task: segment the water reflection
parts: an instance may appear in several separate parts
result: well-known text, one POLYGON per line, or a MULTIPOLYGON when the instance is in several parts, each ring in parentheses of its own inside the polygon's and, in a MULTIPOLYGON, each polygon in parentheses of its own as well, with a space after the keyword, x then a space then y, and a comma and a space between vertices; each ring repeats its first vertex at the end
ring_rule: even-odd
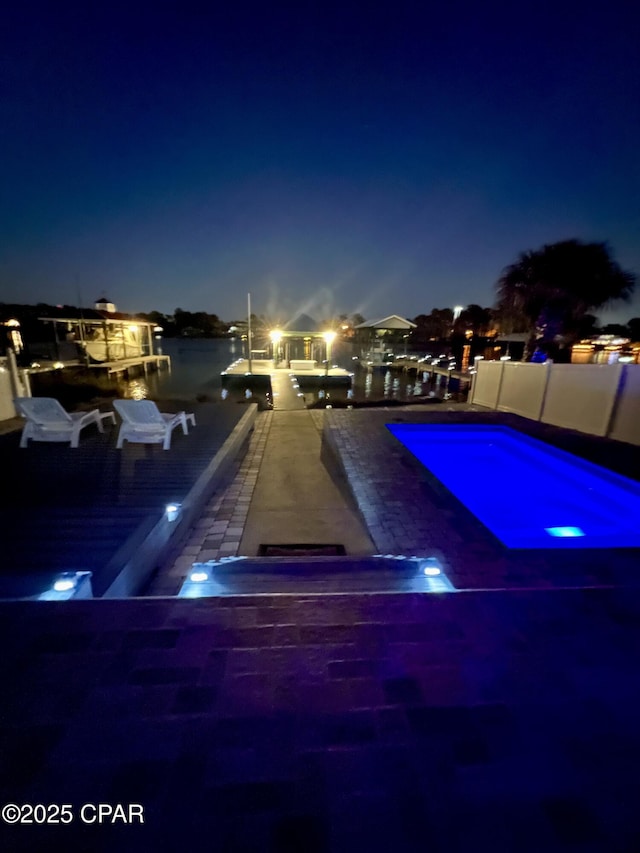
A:
MULTIPOLYGON (((171 356, 172 370, 149 371, 148 375, 119 381, 119 388, 122 396, 132 399, 178 399, 182 402, 189 400, 227 400, 228 404, 237 399, 235 394, 222 391, 220 373, 234 361, 241 350, 240 342, 227 339, 167 339, 157 343, 156 348, 171 356)), ((335 402, 368 401, 372 402, 388 400, 415 401, 423 397, 446 397, 459 391, 459 382, 450 376, 430 373, 420 366, 418 370, 409 372, 396 369, 368 369, 363 366, 356 369, 352 389, 342 388, 303 387, 299 390, 305 392, 307 404, 335 402)), ((350 358, 342 361, 342 366, 353 371, 353 363, 350 358)))
POLYGON ((149 388, 145 380, 140 378, 127 381, 125 379, 124 388, 124 397, 128 399, 138 400, 142 400, 149 397, 149 388))

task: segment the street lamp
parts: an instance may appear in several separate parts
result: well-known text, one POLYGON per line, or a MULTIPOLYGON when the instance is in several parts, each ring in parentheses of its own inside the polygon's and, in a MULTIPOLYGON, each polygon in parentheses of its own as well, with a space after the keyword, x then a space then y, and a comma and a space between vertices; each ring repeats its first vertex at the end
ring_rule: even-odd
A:
POLYGON ((272 345, 272 351, 273 355, 274 367, 278 367, 277 366, 279 360, 278 356, 278 352, 279 344, 282 338, 282 333, 278 330, 274 330, 270 333, 270 337, 272 345))
POLYGON ((336 332, 332 331, 326 331, 323 335, 326 345, 326 375, 328 375, 329 365, 330 360, 331 356, 331 348, 334 341, 336 337, 336 332))

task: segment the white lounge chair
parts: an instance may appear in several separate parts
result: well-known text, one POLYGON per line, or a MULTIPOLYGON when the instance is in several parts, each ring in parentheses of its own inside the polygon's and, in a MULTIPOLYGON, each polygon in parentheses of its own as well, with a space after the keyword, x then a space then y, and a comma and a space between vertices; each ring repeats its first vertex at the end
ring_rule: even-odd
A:
POLYGON ((164 450, 170 449, 172 429, 181 424, 184 435, 188 434, 188 421, 195 427, 195 415, 182 411, 175 414, 165 414, 160 412, 156 404, 149 400, 116 400, 113 405, 122 419, 117 441, 117 448, 122 448, 125 439, 130 442, 145 443, 163 443, 164 450))
POLYGON ((27 447, 29 438, 35 441, 63 442, 70 441, 72 448, 78 448, 80 432, 88 424, 96 424, 100 432, 104 432, 102 421, 110 418, 115 425, 115 417, 112 412, 102 413, 97 409, 87 412, 67 413, 57 399, 45 397, 20 397, 14 399, 14 403, 20 415, 28 419, 22 431, 20 443, 21 448, 27 447))

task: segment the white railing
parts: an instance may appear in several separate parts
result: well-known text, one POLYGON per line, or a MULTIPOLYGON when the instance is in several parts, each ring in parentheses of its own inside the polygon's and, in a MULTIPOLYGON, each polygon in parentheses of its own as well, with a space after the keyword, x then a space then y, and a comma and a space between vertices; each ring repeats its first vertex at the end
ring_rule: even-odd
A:
POLYGON ((515 362, 479 361, 470 397, 472 404, 514 413, 549 424, 640 445, 640 364, 538 364, 515 362))

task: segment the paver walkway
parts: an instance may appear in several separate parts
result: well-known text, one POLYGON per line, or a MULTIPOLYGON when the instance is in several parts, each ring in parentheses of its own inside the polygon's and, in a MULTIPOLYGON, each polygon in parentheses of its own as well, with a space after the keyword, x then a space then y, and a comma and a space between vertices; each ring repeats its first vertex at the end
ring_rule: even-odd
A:
POLYGON ((349 555, 375 554, 375 548, 358 514, 331 478, 321 459, 321 429, 323 412, 303 411, 264 412, 258 415, 248 450, 229 486, 211 500, 178 556, 158 576, 148 591, 150 595, 176 594, 193 563, 239 555, 256 556, 261 545, 292 544, 342 544, 349 555))
POLYGON ((281 369, 274 369, 271 373, 271 381, 273 397, 273 406, 275 411, 294 411, 305 410, 305 404, 304 395, 300 391, 294 375, 291 374, 289 370, 281 369))

